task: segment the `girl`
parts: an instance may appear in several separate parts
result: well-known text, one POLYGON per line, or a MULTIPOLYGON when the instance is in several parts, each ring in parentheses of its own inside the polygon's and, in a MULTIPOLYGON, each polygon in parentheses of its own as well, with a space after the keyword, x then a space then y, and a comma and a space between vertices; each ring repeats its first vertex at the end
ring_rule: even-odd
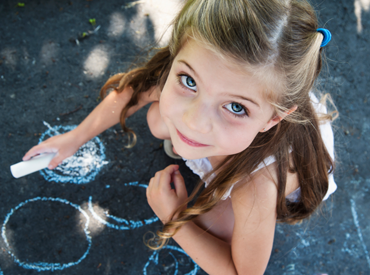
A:
POLYGON ((148 203, 164 225, 154 244, 147 244, 154 248, 162 247, 169 238, 173 238, 203 270, 211 274, 263 274, 270 256, 276 221, 294 223, 310 216, 320 204, 336 187, 331 174, 333 167, 333 149, 331 128, 324 108, 310 91, 321 69, 321 44, 328 38, 325 30, 318 31, 317 19, 311 6, 304 0, 189 0, 175 19, 173 33, 168 46, 159 50, 144 67, 111 77, 102 88, 102 98, 108 90, 113 89, 88 117, 73 131, 53 137, 34 147, 24 156, 24 160, 41 153, 57 152, 48 169, 54 169, 62 160, 71 155, 85 142, 120 121, 124 130, 132 135, 135 144, 135 135, 125 124, 125 119, 147 104, 152 103, 147 115, 149 128, 155 137, 171 141, 174 147, 169 154, 177 154, 187 160, 187 165, 205 181, 206 187, 199 195, 200 183, 189 198, 177 165, 172 165, 157 173, 150 181, 147 193, 148 203), (197 195, 195 205, 188 208, 187 204, 197 195), (170 188, 173 181, 175 189, 170 188))

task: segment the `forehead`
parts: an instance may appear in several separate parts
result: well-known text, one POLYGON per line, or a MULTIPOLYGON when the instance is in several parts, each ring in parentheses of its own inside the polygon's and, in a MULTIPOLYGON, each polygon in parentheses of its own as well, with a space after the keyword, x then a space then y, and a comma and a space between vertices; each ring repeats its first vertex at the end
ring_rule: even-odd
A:
POLYGON ((213 54, 226 67, 236 75, 242 75, 252 76, 255 81, 259 81, 260 85, 263 86, 261 93, 264 99, 271 103, 273 105, 279 105, 280 100, 285 90, 286 84, 286 78, 284 73, 281 68, 277 68, 273 63, 268 63, 257 65, 252 65, 235 54, 223 51, 213 45, 195 31, 193 30, 189 30, 184 34, 180 40, 179 46, 175 60, 181 52, 183 55, 185 51, 189 55, 195 55, 195 51, 194 48, 201 49, 213 54), (192 48, 194 52, 190 49, 192 48))
POLYGON ((203 56, 205 59, 210 58, 216 61, 220 64, 228 68, 229 70, 234 71, 235 74, 242 75, 246 73, 249 74, 253 73, 253 67, 237 58, 233 58, 231 54, 223 52, 204 40, 203 38, 188 35, 184 35, 183 39, 181 39, 181 45, 176 56, 176 58, 180 55, 189 57, 194 56, 203 56))
POLYGON ((212 80, 228 92, 237 89, 239 93, 247 92, 253 90, 259 94, 254 94, 264 100, 271 95, 271 87, 274 85, 268 85, 271 78, 270 68, 266 67, 267 66, 261 67, 252 66, 244 62, 238 60, 220 52, 208 44, 201 41, 188 38, 184 42, 174 60, 174 64, 184 63, 192 68, 197 75, 201 76, 198 81, 213 79, 212 80))

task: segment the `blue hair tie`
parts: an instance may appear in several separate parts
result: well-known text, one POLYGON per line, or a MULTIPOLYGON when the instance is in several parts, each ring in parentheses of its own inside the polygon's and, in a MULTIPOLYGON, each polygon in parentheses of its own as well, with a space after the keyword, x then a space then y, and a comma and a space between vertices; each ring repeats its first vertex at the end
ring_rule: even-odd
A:
POLYGON ((332 36, 329 30, 323 28, 319 28, 318 27, 317 32, 320 32, 323 36, 324 37, 322 43, 321 42, 321 47, 323 47, 327 45, 331 39, 331 35, 332 36))

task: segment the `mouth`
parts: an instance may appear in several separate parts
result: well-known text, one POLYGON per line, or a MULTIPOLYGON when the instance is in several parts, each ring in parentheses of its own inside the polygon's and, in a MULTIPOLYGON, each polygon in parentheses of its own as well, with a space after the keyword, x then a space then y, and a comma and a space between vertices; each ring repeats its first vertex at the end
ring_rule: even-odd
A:
POLYGON ((199 143, 186 137, 177 130, 178 135, 182 141, 191 146, 196 147, 201 147, 210 146, 208 145, 199 143))

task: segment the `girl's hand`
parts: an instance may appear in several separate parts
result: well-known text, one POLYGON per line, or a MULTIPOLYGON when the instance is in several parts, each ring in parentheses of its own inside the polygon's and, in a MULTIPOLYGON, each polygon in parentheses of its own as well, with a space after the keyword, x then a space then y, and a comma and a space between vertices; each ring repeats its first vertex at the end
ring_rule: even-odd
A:
POLYGON ((173 216, 176 209, 185 202, 188 197, 187 191, 185 187, 184 179, 178 170, 180 166, 176 165, 171 165, 161 171, 158 171, 155 175, 150 181, 146 192, 149 205, 158 217, 164 224, 168 222, 173 216), (174 182, 175 189, 171 189, 171 182, 174 182))
POLYGON ((33 147, 24 155, 23 159, 24 161, 28 160, 37 155, 44 153, 56 153, 56 154, 49 164, 48 167, 49 169, 53 169, 59 165, 66 158, 71 156, 79 149, 80 145, 74 131, 72 131, 59 135, 52 137, 33 147))

